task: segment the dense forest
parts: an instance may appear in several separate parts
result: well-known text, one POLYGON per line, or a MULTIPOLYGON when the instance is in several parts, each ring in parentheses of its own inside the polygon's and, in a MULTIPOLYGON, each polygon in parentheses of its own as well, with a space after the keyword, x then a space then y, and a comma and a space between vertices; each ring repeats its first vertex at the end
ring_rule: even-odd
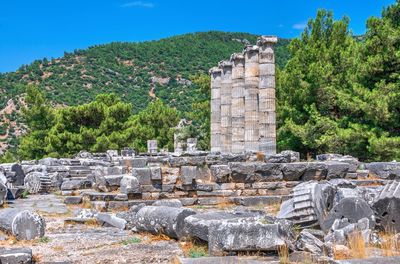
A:
MULTIPOLYGON (((11 73, 0 75, 0 93, 7 95, 0 100, 0 105, 4 106, 9 99, 24 93, 26 106, 22 106, 21 115, 28 132, 21 140, 19 147, 8 153, 6 158, 36 158, 44 156, 67 156, 81 149, 101 151, 107 148, 119 148, 129 145, 141 150, 145 148, 145 141, 148 137, 157 138, 161 143, 161 147, 172 147, 172 128, 183 116, 193 121, 186 131, 187 136, 199 136, 201 148, 207 149, 209 142, 209 80, 205 72, 220 60, 228 57, 231 53, 240 51, 246 43, 255 43, 256 35, 238 33, 208 32, 178 36, 158 41, 139 43, 114 43, 68 53, 62 59, 40 60, 11 73), (46 125, 38 125, 36 121, 46 117, 46 125), (56 104, 69 106, 53 110, 56 104)), ((278 146, 280 150, 289 149, 300 151, 304 158, 320 153, 331 152, 354 155, 364 161, 400 159, 400 0, 383 10, 382 17, 369 17, 365 36, 355 37, 349 28, 349 18, 334 20, 332 11, 320 10, 314 19, 310 19, 301 36, 290 41, 282 39, 277 46, 277 100, 278 146)), ((19 119, 15 115, 7 114, 10 118, 19 119)))

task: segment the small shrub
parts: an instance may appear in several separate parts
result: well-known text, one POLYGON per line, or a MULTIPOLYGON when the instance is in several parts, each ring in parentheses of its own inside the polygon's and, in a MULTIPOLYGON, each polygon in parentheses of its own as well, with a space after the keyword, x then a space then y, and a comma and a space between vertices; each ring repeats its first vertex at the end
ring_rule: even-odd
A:
POLYGON ((279 262, 281 264, 288 264, 290 263, 289 258, 289 250, 286 244, 280 246, 278 246, 278 250, 279 262))
POLYGON ((46 243, 50 242, 50 238, 46 236, 44 236, 38 239, 39 244, 40 243, 46 243))
POLYGON ((137 237, 135 237, 125 240, 124 239, 121 243, 124 245, 135 244, 141 243, 141 239, 137 237))

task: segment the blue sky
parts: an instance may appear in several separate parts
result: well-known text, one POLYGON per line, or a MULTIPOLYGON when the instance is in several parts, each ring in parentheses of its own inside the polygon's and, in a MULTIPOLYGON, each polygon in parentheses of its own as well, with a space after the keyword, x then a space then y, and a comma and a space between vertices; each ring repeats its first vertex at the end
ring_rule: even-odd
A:
POLYGON ((272 34, 286 38, 298 37, 308 19, 314 17, 317 9, 322 8, 333 10, 336 18, 346 15, 350 17, 352 30, 356 34, 361 34, 365 32, 365 21, 370 16, 380 16, 383 7, 392 4, 396 0, 282 0, 278 1, 260 0, 245 1, 241 0, 203 0, 199 1, 157 0, 146 0, 140 1, 127 0, 0 0, 0 72, 15 71, 20 65, 29 63, 36 59, 58 57, 62 56, 64 51, 72 51, 77 48, 84 48, 92 45, 107 43, 115 41, 136 41, 153 40, 175 35, 192 32, 215 30, 261 34, 272 34))

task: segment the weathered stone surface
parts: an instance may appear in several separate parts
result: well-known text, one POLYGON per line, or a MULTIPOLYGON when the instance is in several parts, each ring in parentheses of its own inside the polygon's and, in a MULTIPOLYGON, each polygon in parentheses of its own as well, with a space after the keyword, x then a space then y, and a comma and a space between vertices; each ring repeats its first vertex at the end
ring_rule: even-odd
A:
POLYGON ((393 232, 393 231, 400 232, 400 182, 395 181, 388 182, 375 200, 372 207, 375 212, 375 214, 378 226, 382 229, 393 232))
POLYGON ((280 203, 282 200, 282 196, 260 196, 246 197, 242 196, 244 197, 236 197, 233 199, 235 204, 245 206, 251 206, 268 205, 280 203))
POLYGON ((301 180, 305 181, 316 180, 321 180, 326 178, 327 172, 327 164, 323 162, 309 162, 307 165, 306 171, 304 173, 301 179, 301 180))
POLYGON ((344 198, 336 205, 330 211, 323 222, 321 224, 321 228, 327 232, 332 226, 335 220, 338 219, 347 218, 350 223, 357 223, 360 219, 365 218, 369 219, 370 228, 373 229, 375 225, 375 218, 374 213, 370 207, 365 200, 358 198, 351 197, 349 198, 344 198))
POLYGON ((179 238, 185 235, 184 232, 184 219, 189 216, 195 214, 196 212, 190 209, 182 208, 178 208, 162 206, 145 206, 138 211, 135 216, 135 221, 133 221, 134 226, 133 231, 144 231, 149 232, 155 234, 159 233, 163 233, 167 235, 172 238, 179 238))
POLYGON ((273 163, 284 163, 299 162, 300 160, 300 154, 301 153, 288 150, 286 151, 282 151, 281 153, 272 155, 266 158, 266 162, 273 163))
POLYGON ((11 165, 10 170, 15 173, 15 176, 11 178, 8 179, 9 182, 14 183, 12 184, 16 186, 20 186, 24 185, 25 174, 23 170, 21 165, 17 163, 15 163, 11 165))
POLYGON ((28 210, 23 210, 16 208, 5 208, 0 210, 0 229, 14 236, 19 240, 31 240, 36 238, 43 237, 45 232, 45 222, 43 218, 38 214, 28 210))
MULTIPOLYGON (((222 257, 212 257, 190 258, 178 258, 177 260, 177 264, 217 264, 215 263, 222 264, 236 264, 240 263, 241 264, 263 264, 268 263, 267 260, 261 259, 254 257, 246 257, 228 256, 224 256, 222 257)), ((269 262, 272 263, 276 263, 274 262, 269 262)))
POLYGON ((132 176, 136 177, 141 185, 150 185, 152 184, 151 177, 151 171, 149 167, 145 168, 133 168, 132 171, 132 176))
POLYGON ((211 167, 210 165, 211 175, 215 181, 215 182, 219 183, 223 183, 228 182, 230 177, 231 171, 228 165, 212 165, 211 167))
POLYGON ((183 185, 188 185, 192 184, 195 179, 196 179, 197 171, 197 167, 195 166, 182 166, 181 169, 181 180, 183 185))
POLYGON ((340 154, 321 154, 316 157, 318 161, 329 161, 345 163, 349 164, 349 172, 356 172, 357 169, 360 163, 357 159, 351 156, 345 155, 347 156, 344 156, 340 154))
POLYGON ((386 179, 390 180, 399 179, 400 177, 400 163, 398 162, 371 162, 373 163, 369 163, 365 164, 366 169, 368 169, 371 176, 372 175, 378 177, 382 179, 386 179))
POLYGON ((298 185, 293 189, 293 198, 282 203, 280 212, 278 213, 277 217, 291 220, 295 223, 304 226, 309 226, 320 225, 324 220, 326 213, 330 210, 333 205, 334 199, 334 188, 330 184, 324 183, 320 183, 316 181, 309 182, 305 182, 298 185))
POLYGON ((140 184, 137 178, 138 177, 126 175, 121 179, 120 184, 120 189, 121 193, 128 194, 133 194, 140 193, 140 184))
POLYGON ((265 181, 273 181, 282 180, 283 176, 281 168, 281 164, 267 163, 255 163, 254 174, 254 176, 252 180, 256 182, 265 181))
POLYGON ((108 213, 97 213, 95 217, 100 224, 104 226, 111 226, 116 227, 122 230, 124 230, 127 223, 128 222, 124 219, 108 213))
POLYGON ((319 239, 309 232, 304 230, 302 230, 299 235, 296 242, 296 248, 302 251, 306 251, 317 255, 322 255, 324 243, 319 239))
POLYGON ((207 212, 195 214, 190 216, 185 219, 185 229, 189 236, 200 239, 204 241, 208 241, 209 227, 213 224, 221 224, 225 221, 240 218, 251 218, 259 215, 259 213, 247 212, 228 212, 215 211, 211 212, 207 212))
POLYGON ((161 181, 162 179, 162 172, 160 167, 158 166, 152 166, 151 168, 150 166, 151 176, 151 180, 154 181, 161 181))
POLYGON ((67 180, 63 182, 61 186, 61 190, 65 191, 68 190, 73 190, 86 189, 91 187, 92 186, 92 182, 89 180, 78 180, 72 179, 74 180, 67 180))
POLYGON ((7 193, 7 199, 10 200, 14 200, 20 198, 25 191, 26 189, 23 187, 10 187, 12 188, 8 188, 7 193))
POLYGON ((152 206, 161 206, 174 207, 178 207, 178 208, 183 206, 181 201, 177 199, 165 199, 163 200, 158 200, 153 203, 152 206))
POLYGON ((30 172, 24 179, 24 185, 26 189, 30 194, 45 193, 49 191, 52 186, 52 184, 51 180, 47 174, 48 173, 36 172, 30 172))
POLYGON ((280 223, 272 224, 265 224, 263 220, 249 221, 247 219, 228 221, 222 223, 212 224, 209 228, 209 234, 208 238, 210 255, 220 255, 226 252, 249 251, 276 251, 279 246, 291 244, 289 239, 291 235, 287 233, 286 229, 282 227, 280 223))
POLYGON ((308 165, 307 163, 303 162, 296 162, 294 163, 288 163, 282 164, 282 166, 283 180, 288 181, 299 181, 305 172, 308 165))
MULTIPOLYGON (((338 260, 334 262, 337 264, 381 264, 396 263, 400 263, 400 257, 397 256, 393 257, 381 257, 377 256, 379 257, 370 257, 363 259, 354 259, 338 260)), ((346 247, 349 250, 345 252, 347 252, 351 253, 349 249, 346 247)), ((349 256, 351 256, 351 254, 346 254, 349 256)), ((342 247, 344 246, 339 246, 342 247)))
POLYGON ((73 205, 82 203, 82 197, 80 196, 68 196, 64 198, 64 203, 67 204, 73 204, 73 205))
POLYGON ((32 256, 32 250, 29 248, 0 248, 0 263, 9 264, 29 264, 33 263, 32 256))
POLYGON ((0 205, 1 207, 4 203, 7 197, 7 187, 4 185, 6 184, 0 183, 0 205))
POLYGON ((331 161, 326 163, 327 167, 327 173, 326 177, 327 179, 344 178, 349 170, 350 166, 348 163, 338 162, 331 161))
POLYGON ((147 166, 147 158, 134 158, 132 159, 131 160, 131 167, 134 168, 143 168, 147 166))

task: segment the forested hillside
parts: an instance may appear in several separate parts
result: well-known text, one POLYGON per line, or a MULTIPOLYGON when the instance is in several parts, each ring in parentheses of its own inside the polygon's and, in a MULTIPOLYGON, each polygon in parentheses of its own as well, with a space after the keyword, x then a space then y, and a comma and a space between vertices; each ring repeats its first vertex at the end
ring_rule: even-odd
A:
MULTIPOLYGON (((72 53, 66 53, 62 58, 38 60, 29 65, 23 66, 15 72, 0 75, 0 91, 3 96, 0 99, 0 109, 4 107, 8 100, 23 92, 23 87, 17 84, 35 84, 45 92, 47 98, 57 104, 75 105, 89 102, 94 99, 96 94, 113 92, 122 97, 125 101, 133 103, 136 111, 144 108, 154 96, 163 99, 168 105, 176 107, 181 111, 188 111, 192 103, 202 96, 201 94, 193 94, 189 80, 190 76, 199 73, 205 73, 214 65, 223 58, 228 59, 231 53, 241 51, 246 43, 255 43, 257 36, 243 33, 206 32, 182 35, 156 41, 137 43, 113 43, 91 47, 85 50, 77 50, 72 53)), ((289 41, 282 38, 277 46, 278 58, 278 64, 283 67, 288 58, 287 45, 289 41)))
MULTIPOLYGON (((17 142, 16 137, 25 132, 21 124, 17 112, 21 105, 20 95, 25 92, 27 84, 35 85, 43 92, 52 105, 77 105, 93 101, 98 93, 114 93, 124 101, 132 104, 133 113, 137 113, 148 105, 150 101, 159 98, 167 105, 176 108, 181 116, 186 116, 192 109, 192 104, 204 101, 207 95, 192 85, 192 79, 194 75, 207 73, 208 69, 223 59, 228 59, 231 53, 241 51, 246 44, 255 43, 258 36, 244 33, 211 32, 187 34, 159 40, 139 43, 114 43, 96 46, 83 50, 77 50, 72 53, 65 53, 62 58, 38 60, 29 65, 22 66, 15 72, 0 74, 0 151, 8 145, 16 146, 17 142)), ((280 39, 277 48, 277 62, 282 68, 288 59, 289 54, 287 48, 289 40, 280 39)))

